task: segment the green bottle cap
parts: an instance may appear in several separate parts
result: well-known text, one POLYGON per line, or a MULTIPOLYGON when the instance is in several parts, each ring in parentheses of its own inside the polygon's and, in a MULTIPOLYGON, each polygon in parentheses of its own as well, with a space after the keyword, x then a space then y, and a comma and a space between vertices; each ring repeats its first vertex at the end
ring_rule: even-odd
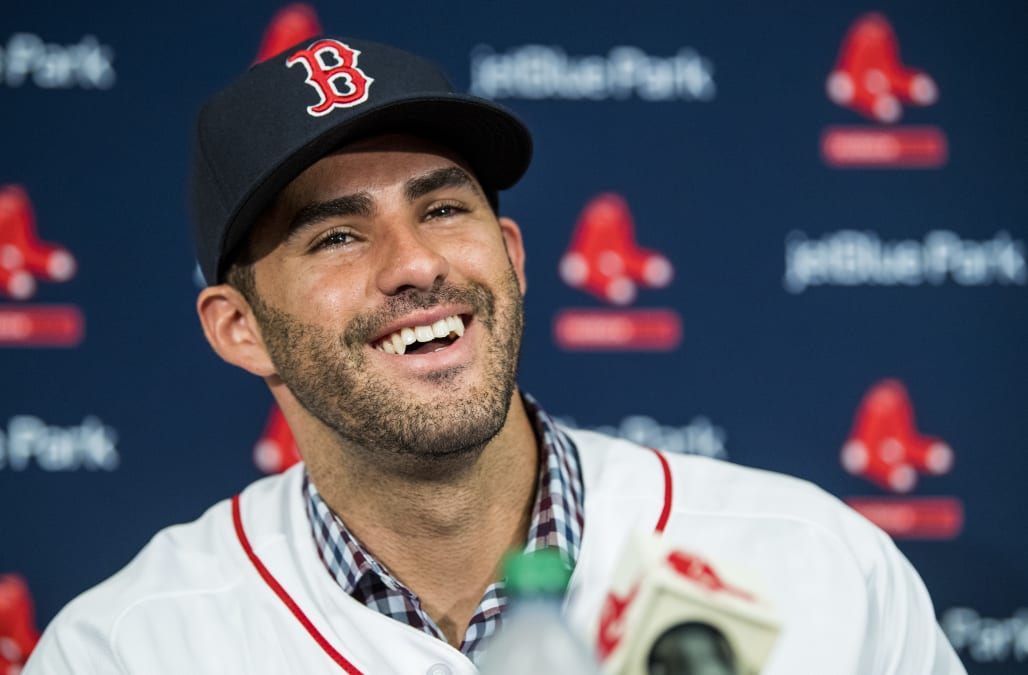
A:
POLYGON ((570 579, 571 571, 556 548, 545 548, 527 553, 523 552, 511 553, 506 559, 504 565, 507 590, 516 595, 535 595, 546 594, 563 595, 570 579))

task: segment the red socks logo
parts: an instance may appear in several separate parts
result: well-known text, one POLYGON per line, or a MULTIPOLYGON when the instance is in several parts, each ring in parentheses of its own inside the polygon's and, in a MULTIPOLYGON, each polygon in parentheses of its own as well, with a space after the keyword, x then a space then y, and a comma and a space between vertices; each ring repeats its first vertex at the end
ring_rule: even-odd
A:
POLYGON ((934 103, 938 97, 937 87, 933 79, 923 71, 907 67, 901 63, 897 38, 887 19, 882 14, 872 13, 860 17, 852 26, 843 43, 837 64, 827 79, 826 87, 829 98, 840 106, 848 107, 874 120, 885 123, 895 123, 903 113, 901 103, 924 106, 934 103))
POLYGON ((304 2, 287 5, 274 16, 265 33, 254 63, 259 63, 286 50, 304 40, 323 32, 315 10, 304 2))
POLYGON ((22 187, 15 185, 0 186, 0 292, 17 300, 29 299, 36 291, 36 279, 55 282, 67 281, 74 276, 76 265, 75 259, 65 248, 38 240, 36 232, 35 217, 27 195, 22 187))
POLYGON ((893 492, 909 492, 914 488, 918 474, 940 475, 948 472, 953 464, 953 450, 940 439, 920 434, 915 425, 913 408, 906 390, 901 381, 885 380, 873 386, 865 396, 857 412, 853 430, 841 453, 842 466, 852 474, 859 475, 893 492))
MULTIPOLYGON (((559 262, 559 274, 566 283, 614 305, 623 306, 632 303, 636 298, 638 286, 660 288, 669 285, 673 275, 672 265, 664 255, 637 245, 633 219, 625 200, 616 193, 603 193, 591 199, 583 209, 574 228, 569 247, 559 262)), ((554 340, 564 349, 578 351, 669 351, 677 348, 682 338, 681 318, 675 310, 655 308, 631 309, 595 309, 569 308, 559 311, 554 318, 554 340)))
POLYGON ((667 258, 658 253, 640 248, 636 242, 634 223, 626 201, 617 194, 607 193, 596 197, 587 204, 576 225, 570 246, 560 262, 560 275, 568 285, 586 291, 612 304, 625 305, 635 300, 638 284, 655 288, 667 286, 673 277, 673 268, 667 258))
POLYGON ((32 601, 26 583, 19 575, 0 575, 0 675, 17 675, 39 640, 39 633, 35 626, 34 610, 32 601))

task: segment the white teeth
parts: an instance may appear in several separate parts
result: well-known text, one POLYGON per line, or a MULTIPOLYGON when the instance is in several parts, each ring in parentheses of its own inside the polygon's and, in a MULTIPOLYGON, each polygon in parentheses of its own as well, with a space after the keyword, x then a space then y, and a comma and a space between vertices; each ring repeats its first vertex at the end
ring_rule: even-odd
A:
POLYGON ((406 345, 399 333, 393 333, 391 337, 391 343, 394 349, 395 353, 399 355, 403 355, 406 349, 406 345))
MULTIPOLYGON (((464 335, 465 329, 464 322, 460 316, 455 315, 447 317, 429 325, 405 327, 381 339, 375 348, 390 354, 403 355, 406 351, 406 347, 417 342, 429 342, 437 338, 444 338, 452 334, 459 338, 464 335)), ((434 351, 446 348, 441 346, 434 351)))

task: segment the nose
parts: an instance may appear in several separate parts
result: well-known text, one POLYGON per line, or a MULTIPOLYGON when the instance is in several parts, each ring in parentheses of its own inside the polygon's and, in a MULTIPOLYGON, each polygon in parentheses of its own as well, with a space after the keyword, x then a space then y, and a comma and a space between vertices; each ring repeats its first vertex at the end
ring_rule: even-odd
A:
POLYGON ((379 272, 377 276, 378 290, 387 295, 394 295, 408 288, 428 290, 449 274, 449 262, 419 228, 417 224, 404 224, 390 227, 387 232, 382 232, 379 272))

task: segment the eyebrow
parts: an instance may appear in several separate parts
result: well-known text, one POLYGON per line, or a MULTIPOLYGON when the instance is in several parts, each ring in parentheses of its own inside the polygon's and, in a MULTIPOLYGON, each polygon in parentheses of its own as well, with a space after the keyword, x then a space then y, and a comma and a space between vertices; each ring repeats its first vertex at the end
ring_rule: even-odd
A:
MULTIPOLYGON (((375 210, 374 199, 366 192, 358 192, 321 202, 309 203, 298 210, 290 222, 286 237, 291 238, 304 229, 330 218, 354 216, 371 217, 375 210)), ((403 188, 407 201, 412 202, 436 190, 447 187, 462 187, 470 189, 484 200, 484 196, 476 181, 465 171, 458 167, 445 167, 408 180, 403 188)))
POLYGON ((289 224, 287 237, 291 237, 305 228, 330 218, 353 216, 370 217, 374 210, 373 200, 367 192, 360 192, 325 201, 307 204, 298 210, 289 224))
POLYGON ((410 179, 405 186, 405 197, 412 202, 419 198, 436 190, 446 187, 463 187, 470 188, 477 196, 484 197, 476 181, 464 170, 455 166, 451 166, 435 170, 424 175, 410 179))

